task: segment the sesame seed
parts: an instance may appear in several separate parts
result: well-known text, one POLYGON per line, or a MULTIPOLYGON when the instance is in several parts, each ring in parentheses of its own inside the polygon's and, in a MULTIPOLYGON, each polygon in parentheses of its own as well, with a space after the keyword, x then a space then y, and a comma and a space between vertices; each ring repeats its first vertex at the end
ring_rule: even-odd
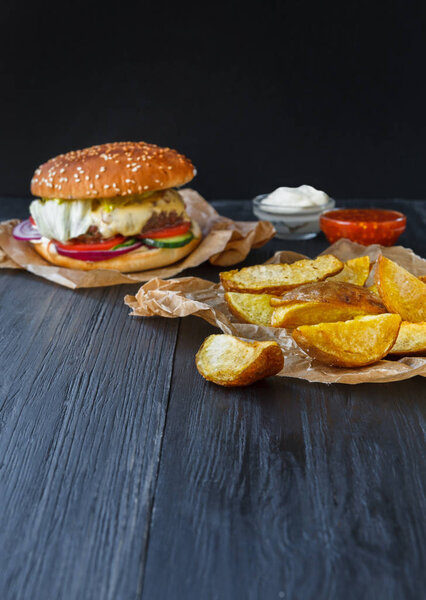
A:
POLYGON ((109 189, 110 187, 110 185, 109 184, 105 184, 103 187, 105 188, 103 189, 109 189))

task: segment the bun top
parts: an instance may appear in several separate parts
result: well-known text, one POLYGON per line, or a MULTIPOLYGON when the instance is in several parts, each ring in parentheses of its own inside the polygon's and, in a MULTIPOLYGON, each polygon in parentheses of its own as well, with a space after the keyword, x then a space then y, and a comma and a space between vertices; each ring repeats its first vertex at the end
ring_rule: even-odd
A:
POLYGON ((108 198, 142 194, 149 191, 161 190, 182 185, 192 180, 196 173, 194 166, 185 156, 170 148, 164 148, 143 142, 118 142, 104 144, 62 154, 41 165, 35 172, 31 182, 31 191, 33 195, 45 198, 76 199, 95 198, 108 198))

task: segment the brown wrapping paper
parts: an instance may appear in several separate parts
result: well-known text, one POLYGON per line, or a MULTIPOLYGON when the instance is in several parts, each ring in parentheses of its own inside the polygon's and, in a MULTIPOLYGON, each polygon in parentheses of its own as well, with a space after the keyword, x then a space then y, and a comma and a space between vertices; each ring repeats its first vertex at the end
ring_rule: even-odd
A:
POLYGON ((0 222, 0 268, 16 268, 24 269, 44 278, 69 288, 97 287, 148 281, 154 278, 170 278, 189 268, 195 267, 208 260, 214 265, 229 266, 237 263, 245 259, 251 248, 257 248, 268 242, 275 235, 275 230, 271 223, 264 221, 242 222, 229 219, 219 215, 216 210, 195 191, 190 189, 185 189, 179 191, 184 199, 188 215, 198 222, 203 232, 203 240, 193 252, 181 261, 170 266, 153 270, 127 274, 116 271, 103 270, 83 271, 58 267, 47 262, 33 250, 31 244, 15 240, 11 234, 13 227, 20 221, 16 220, 0 222))
MULTIPOLYGON (((295 377, 313 382, 355 384, 369 382, 382 383, 407 379, 417 375, 426 376, 426 358, 418 357, 404 357, 397 360, 382 360, 368 367, 352 369, 329 367, 309 357, 296 345, 289 330, 238 323, 227 307, 221 285, 193 277, 187 277, 165 281, 158 278, 143 285, 135 296, 125 296, 125 302, 132 310, 131 315, 140 316, 160 316, 172 318, 194 315, 202 318, 220 329, 223 333, 235 335, 250 340, 276 340, 281 347, 285 358, 285 365, 279 376, 295 377)), ((324 251, 344 260, 367 254, 375 261, 380 252, 403 266, 417 276, 426 274, 426 260, 415 255, 411 250, 401 247, 384 248, 377 245, 366 247, 345 240, 341 240, 324 251)), ((305 257, 295 252, 277 252, 268 262, 276 263, 285 262, 290 263, 305 257)))

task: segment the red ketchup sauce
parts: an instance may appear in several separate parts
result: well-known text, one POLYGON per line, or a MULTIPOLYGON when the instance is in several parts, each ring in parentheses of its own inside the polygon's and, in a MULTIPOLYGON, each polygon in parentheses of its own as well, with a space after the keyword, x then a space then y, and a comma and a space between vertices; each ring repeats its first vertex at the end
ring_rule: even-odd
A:
POLYGON ((320 227, 331 244, 342 238, 346 238, 363 245, 378 244, 385 246, 392 246, 403 232, 406 227, 406 216, 402 213, 393 210, 375 209, 339 209, 327 211, 320 216, 320 227))

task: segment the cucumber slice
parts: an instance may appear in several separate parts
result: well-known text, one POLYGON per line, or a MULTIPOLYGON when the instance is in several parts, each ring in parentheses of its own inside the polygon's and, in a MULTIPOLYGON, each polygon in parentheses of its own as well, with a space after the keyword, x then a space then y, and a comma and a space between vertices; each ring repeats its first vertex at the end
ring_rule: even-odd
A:
POLYGON ((134 244, 139 241, 135 238, 128 238, 128 239, 121 243, 113 247, 112 250, 115 250, 123 248, 134 245, 134 244))
POLYGON ((153 246, 161 248, 172 248, 181 247, 189 243, 194 237, 192 232, 188 231, 187 233, 181 235, 165 238, 151 239, 153 238, 142 238, 142 241, 149 246, 153 246))

